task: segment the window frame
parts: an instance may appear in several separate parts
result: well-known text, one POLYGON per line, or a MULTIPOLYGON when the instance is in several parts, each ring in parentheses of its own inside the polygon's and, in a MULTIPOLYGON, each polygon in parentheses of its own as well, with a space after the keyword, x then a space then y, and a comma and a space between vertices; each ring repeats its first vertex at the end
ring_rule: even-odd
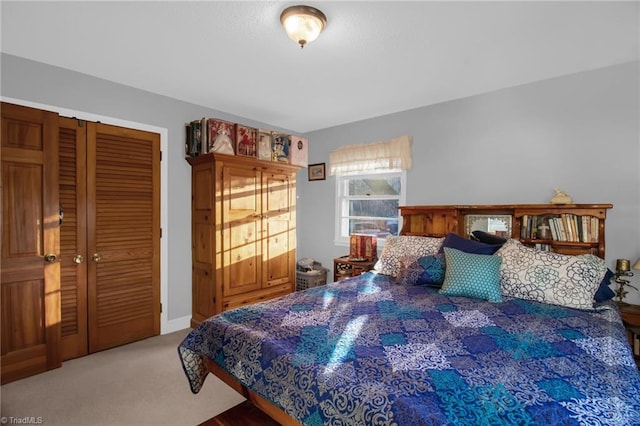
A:
MULTIPOLYGON (((335 194, 336 195, 335 204, 334 244, 338 246, 349 246, 349 235, 342 235, 342 218, 351 216, 342 214, 344 208, 348 209, 349 201, 352 200, 397 199, 399 206, 406 205, 407 179, 407 171, 400 169, 388 169, 390 170, 370 171, 363 173, 353 172, 355 173, 335 174, 336 187, 335 194), (349 196, 343 193, 348 186, 344 181, 356 179, 379 178, 382 177, 399 177, 401 187, 399 196, 349 196)), ((378 238, 377 241, 378 248, 384 247, 387 238, 378 238)), ((402 228, 402 220, 399 209, 397 213, 398 231, 402 228)))

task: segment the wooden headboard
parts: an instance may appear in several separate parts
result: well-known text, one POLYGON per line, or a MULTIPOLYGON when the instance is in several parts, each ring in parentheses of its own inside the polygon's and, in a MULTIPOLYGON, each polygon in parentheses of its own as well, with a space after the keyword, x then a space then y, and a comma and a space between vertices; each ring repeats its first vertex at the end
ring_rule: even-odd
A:
POLYGON ((509 216, 511 220, 511 234, 504 237, 518 239, 525 244, 533 246, 544 246, 555 252, 574 255, 588 253, 594 254, 604 259, 605 255, 605 223, 607 210, 613 208, 612 204, 513 204, 509 205, 445 205, 423 206, 403 206, 399 208, 403 220, 400 235, 409 235, 442 237, 449 233, 453 233, 469 238, 467 218, 480 215, 495 216, 509 216), (556 227, 552 233, 549 229, 548 235, 540 235, 536 227, 542 223, 550 227, 556 227), (562 229, 557 228, 559 223, 562 229))

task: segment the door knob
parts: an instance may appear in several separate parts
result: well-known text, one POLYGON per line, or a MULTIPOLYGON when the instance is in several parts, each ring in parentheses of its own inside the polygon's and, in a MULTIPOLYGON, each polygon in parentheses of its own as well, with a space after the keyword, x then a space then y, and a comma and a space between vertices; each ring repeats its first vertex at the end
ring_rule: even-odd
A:
POLYGON ((56 261, 57 259, 57 255, 52 253, 50 253, 45 255, 44 256, 44 260, 49 263, 52 263, 56 261))
POLYGON ((96 262, 99 262, 101 259, 101 255, 98 253, 94 253, 92 257, 92 260, 96 262))
POLYGON ((82 255, 76 255, 75 257, 74 255, 73 261, 74 263, 79 264, 83 263, 84 259, 82 255))

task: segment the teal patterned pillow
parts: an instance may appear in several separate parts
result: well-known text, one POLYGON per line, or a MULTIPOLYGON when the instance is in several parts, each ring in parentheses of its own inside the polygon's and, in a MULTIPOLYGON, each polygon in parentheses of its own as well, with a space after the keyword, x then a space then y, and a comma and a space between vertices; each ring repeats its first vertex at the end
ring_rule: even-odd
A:
POLYGON ((424 256, 418 259, 419 264, 423 270, 417 282, 418 285, 427 285, 441 287, 445 276, 445 259, 443 254, 432 255, 424 256))
POLYGON ((500 285, 500 267, 502 260, 501 256, 466 253, 456 249, 445 247, 444 249, 446 264, 445 277, 443 285, 439 293, 450 296, 459 296, 475 298, 486 300, 490 302, 502 302, 502 297, 500 285))

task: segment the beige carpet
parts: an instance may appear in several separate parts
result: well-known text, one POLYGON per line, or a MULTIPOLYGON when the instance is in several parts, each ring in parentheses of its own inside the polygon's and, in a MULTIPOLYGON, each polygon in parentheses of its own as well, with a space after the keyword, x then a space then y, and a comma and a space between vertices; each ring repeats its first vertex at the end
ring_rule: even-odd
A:
POLYGON ((214 376, 209 375, 202 390, 196 395, 192 394, 178 356, 177 347, 189 330, 183 330, 64 362, 61 368, 1 386, 1 424, 23 424, 26 417, 34 417, 44 425, 116 425, 120 426, 133 425, 196 425, 242 402, 245 399, 214 376))

